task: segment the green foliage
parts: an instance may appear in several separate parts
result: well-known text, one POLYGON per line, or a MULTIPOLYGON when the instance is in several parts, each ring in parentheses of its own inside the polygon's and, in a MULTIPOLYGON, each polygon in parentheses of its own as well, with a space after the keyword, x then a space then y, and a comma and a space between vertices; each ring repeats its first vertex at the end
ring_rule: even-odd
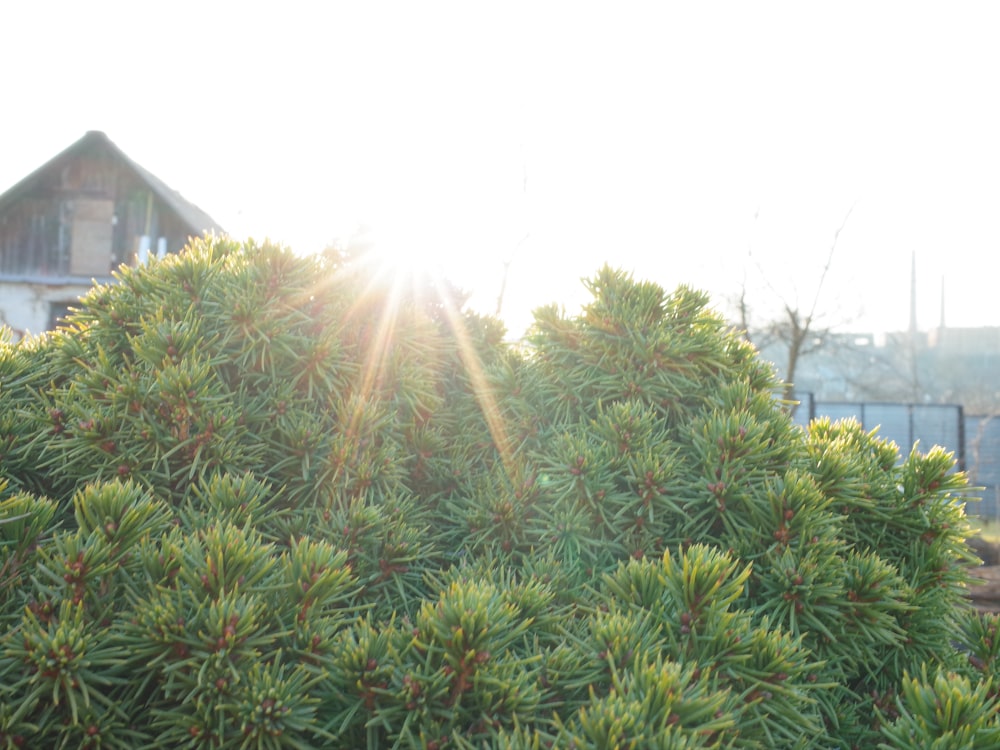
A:
POLYGON ((507 346, 497 321, 461 312, 461 294, 424 280, 409 284, 337 252, 305 259, 279 247, 208 239, 146 267, 120 269, 115 284, 93 288, 60 332, 0 345, 0 747, 383 748, 763 748, 980 747, 996 744, 997 619, 972 615, 966 603, 965 478, 942 449, 906 454, 850 421, 796 428, 785 411, 775 373, 710 310, 706 295, 681 286, 674 293, 606 267, 586 283, 594 298, 576 317, 541 308, 523 347, 507 346))
POLYGON ((880 743, 879 748, 904 748, 919 747, 943 750, 966 748, 993 747, 1000 744, 1000 724, 996 718, 1000 710, 994 686, 990 680, 974 683, 967 678, 952 673, 936 672, 931 680, 924 668, 919 678, 906 677, 902 682, 902 690, 897 702, 898 715, 884 729, 883 733, 888 741, 880 743))

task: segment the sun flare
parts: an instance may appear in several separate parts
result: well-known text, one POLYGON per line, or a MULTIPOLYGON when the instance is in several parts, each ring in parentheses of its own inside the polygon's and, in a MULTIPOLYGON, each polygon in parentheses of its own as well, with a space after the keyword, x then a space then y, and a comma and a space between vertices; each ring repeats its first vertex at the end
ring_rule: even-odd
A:
POLYGON ((397 321, 405 305, 415 304, 429 310, 450 331, 457 347, 457 353, 487 424, 506 471, 512 473, 512 451, 506 427, 489 385, 487 376, 469 332, 462 310, 465 303, 465 294, 449 280, 444 273, 442 256, 409 238, 366 229, 355 234, 344 248, 349 262, 358 264, 370 281, 371 291, 384 294, 384 306, 375 322, 373 341, 364 369, 362 395, 366 398, 370 395, 392 347, 398 344, 399 331, 397 321))

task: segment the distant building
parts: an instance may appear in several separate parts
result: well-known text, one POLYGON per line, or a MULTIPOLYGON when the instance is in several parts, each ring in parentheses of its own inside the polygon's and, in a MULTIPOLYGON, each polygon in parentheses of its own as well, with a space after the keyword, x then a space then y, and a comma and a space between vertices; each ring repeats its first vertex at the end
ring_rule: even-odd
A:
POLYGON ((976 356, 1000 353, 1000 327, 965 327, 961 328, 940 326, 928 332, 927 337, 928 346, 943 355, 976 356))
MULTIPOLYGON (((795 376, 795 391, 812 393, 816 399, 826 401, 893 401, 917 403, 961 403, 972 414, 1000 414, 1000 327, 938 328, 913 336, 907 331, 874 336, 870 334, 825 334, 822 345, 800 358, 795 376)), ((761 349, 762 356, 777 363, 784 361, 784 350, 776 343, 761 349)))
POLYGON ((223 230, 213 219, 124 154, 103 132, 91 131, 0 196, 0 325, 8 325, 17 335, 47 331, 95 282, 110 282, 112 270, 123 264, 142 262, 151 254, 162 255, 179 251, 191 237, 223 230))

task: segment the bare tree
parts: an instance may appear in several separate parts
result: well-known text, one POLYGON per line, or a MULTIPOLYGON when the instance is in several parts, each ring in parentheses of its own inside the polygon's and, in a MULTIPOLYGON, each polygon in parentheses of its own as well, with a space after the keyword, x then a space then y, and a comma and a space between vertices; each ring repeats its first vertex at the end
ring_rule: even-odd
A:
POLYGON ((798 366, 802 358, 825 345, 831 328, 818 326, 820 298, 833 261, 839 238, 853 210, 853 204, 834 233, 833 238, 812 297, 807 309, 800 306, 798 300, 793 301, 779 292, 769 280, 768 275, 754 257, 751 248, 749 255, 765 283, 765 287, 779 303, 779 312, 777 317, 761 325, 754 325, 745 278, 735 302, 740 326, 746 337, 760 349, 777 348, 784 350, 785 360, 783 397, 793 414, 798 406, 793 400, 794 384, 798 366))

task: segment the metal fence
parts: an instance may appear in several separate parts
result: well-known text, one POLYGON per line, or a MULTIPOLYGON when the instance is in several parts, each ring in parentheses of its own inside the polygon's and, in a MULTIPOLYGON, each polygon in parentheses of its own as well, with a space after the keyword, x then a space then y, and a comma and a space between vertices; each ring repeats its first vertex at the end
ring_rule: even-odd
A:
POLYGON ((967 457, 968 469, 971 485, 984 488, 977 494, 982 498, 977 507, 969 506, 969 513, 993 520, 1000 520, 1000 417, 975 416, 966 418, 965 425, 967 440, 967 457))
POLYGON ((992 519, 1000 518, 1000 418, 967 417, 959 404, 917 404, 890 402, 834 402, 813 400, 812 394, 796 394, 795 399, 800 402, 793 419, 804 426, 816 417, 828 417, 833 420, 854 418, 867 430, 878 428, 878 435, 897 444, 904 459, 916 444, 919 451, 926 451, 937 445, 955 454, 956 469, 968 472, 971 486, 984 488, 968 495, 982 500, 967 507, 970 514, 992 519))

